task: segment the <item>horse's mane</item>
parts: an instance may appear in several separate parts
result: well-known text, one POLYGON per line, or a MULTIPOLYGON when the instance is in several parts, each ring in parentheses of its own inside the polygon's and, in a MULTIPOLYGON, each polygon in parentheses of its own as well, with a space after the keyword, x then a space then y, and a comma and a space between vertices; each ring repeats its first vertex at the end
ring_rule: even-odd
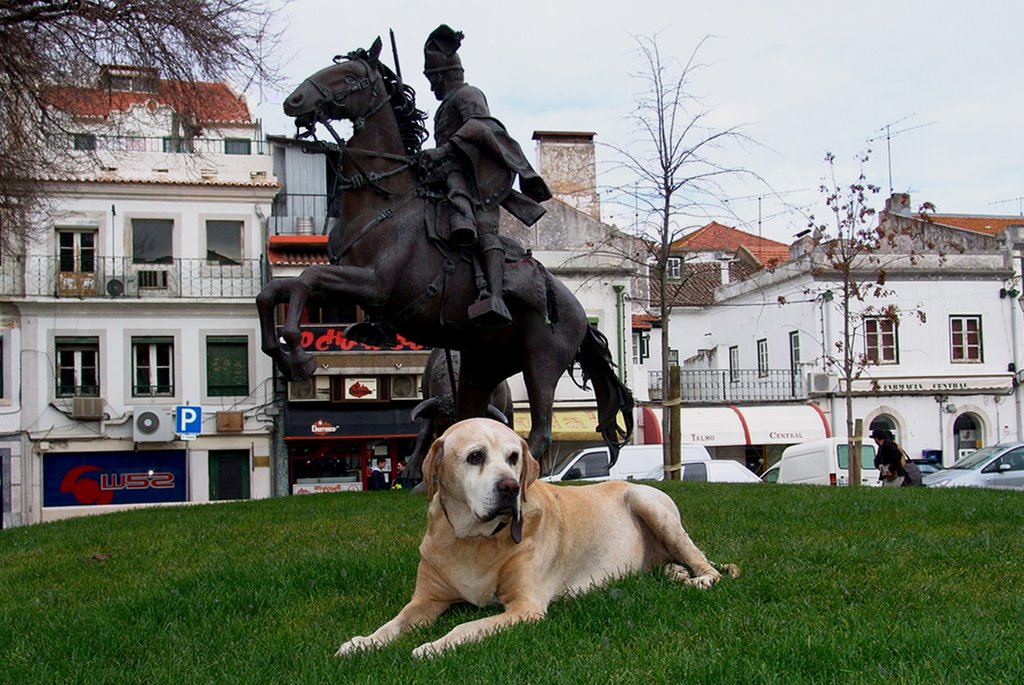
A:
POLYGON ((389 102, 396 118, 402 142, 408 155, 414 155, 419 152, 428 135, 425 124, 427 114, 416 107, 415 92, 411 86, 403 83, 399 77, 384 64, 378 61, 376 65, 380 73, 389 97, 389 102))

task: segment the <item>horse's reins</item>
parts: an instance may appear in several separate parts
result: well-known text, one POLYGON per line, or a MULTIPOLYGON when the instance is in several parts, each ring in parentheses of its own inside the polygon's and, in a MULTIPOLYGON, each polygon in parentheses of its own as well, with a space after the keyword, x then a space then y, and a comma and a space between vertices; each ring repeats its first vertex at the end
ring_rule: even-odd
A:
MULTIPOLYGON (((339 149, 337 176, 344 181, 343 190, 370 187, 383 196, 388 197, 393 194, 379 185, 378 181, 388 178, 408 169, 414 161, 407 156, 349 147, 344 140, 335 130, 329 118, 323 115, 322 106, 323 102, 341 103, 352 94, 372 87, 371 96, 379 96, 383 80, 378 72, 375 77, 371 77, 371 67, 364 59, 350 55, 335 57, 335 63, 340 63, 341 59, 357 60, 363 64, 367 75, 349 82, 350 86, 333 94, 329 90, 311 77, 309 82, 323 98, 322 103, 317 105, 313 121, 309 126, 307 132, 299 137, 311 137, 315 139, 315 123, 322 123, 334 139, 339 149), (399 166, 389 171, 377 173, 367 171, 359 161, 357 152, 368 157, 375 157, 402 162, 399 166), (357 176, 347 179, 341 174, 341 165, 346 151, 357 172, 357 176)), ((367 121, 379 112, 388 102, 386 95, 361 116, 353 120, 353 126, 356 133, 364 128, 367 121)))

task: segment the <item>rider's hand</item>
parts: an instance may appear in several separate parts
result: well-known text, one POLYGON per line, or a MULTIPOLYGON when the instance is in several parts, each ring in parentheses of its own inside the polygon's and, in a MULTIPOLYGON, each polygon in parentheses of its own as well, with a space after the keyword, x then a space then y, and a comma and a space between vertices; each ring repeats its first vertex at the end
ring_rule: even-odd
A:
POLYGON ((448 151, 445 146, 429 149, 421 151, 421 159, 423 163, 433 166, 438 164, 444 160, 447 157, 448 151))

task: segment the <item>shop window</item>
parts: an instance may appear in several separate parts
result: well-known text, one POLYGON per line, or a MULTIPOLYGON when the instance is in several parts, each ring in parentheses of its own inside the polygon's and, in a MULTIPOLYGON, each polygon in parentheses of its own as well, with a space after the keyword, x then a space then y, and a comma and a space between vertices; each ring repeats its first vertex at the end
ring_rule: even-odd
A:
POLYGON ((209 336, 206 343, 207 395, 211 397, 230 396, 246 396, 249 391, 248 366, 248 339, 243 336, 209 336))
POLYGON ((99 397, 99 377, 98 372, 99 342, 97 337, 57 337, 55 341, 56 371, 56 397, 73 397, 77 396, 92 397, 99 397))
POLYGON ((242 257, 242 238, 243 222, 239 220, 207 220, 206 225, 206 253, 208 261, 224 265, 237 265, 241 263, 242 257))
POLYGON ((898 364, 898 326, 895 320, 883 317, 869 317, 864 320, 865 352, 868 363, 873 364, 898 364))
POLYGON ((133 337, 132 342, 133 376, 132 397, 168 397, 174 395, 174 352, 173 337, 133 337))
POLYGON ((953 316, 949 317, 950 325, 950 339, 951 359, 952 363, 979 363, 983 361, 982 354, 982 324, 980 316, 953 316))

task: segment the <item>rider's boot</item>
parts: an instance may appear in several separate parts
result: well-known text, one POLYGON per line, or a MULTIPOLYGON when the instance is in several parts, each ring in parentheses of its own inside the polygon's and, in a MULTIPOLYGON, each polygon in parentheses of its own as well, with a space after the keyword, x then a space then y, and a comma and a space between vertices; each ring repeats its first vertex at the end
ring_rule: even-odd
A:
POLYGON ((471 245, 477 241, 477 226, 471 200, 468 194, 460 191, 452 191, 449 195, 449 201, 453 210, 450 216, 450 238, 456 245, 463 246, 471 245))
POLYGON ((483 240, 492 236, 485 234, 480 242, 489 244, 482 244, 484 264, 489 290, 481 291, 479 300, 470 306, 468 311, 471 322, 483 327, 501 327, 512 323, 512 317, 503 300, 502 293, 504 282, 504 266, 505 256, 496 235, 493 236, 494 240, 483 240))

